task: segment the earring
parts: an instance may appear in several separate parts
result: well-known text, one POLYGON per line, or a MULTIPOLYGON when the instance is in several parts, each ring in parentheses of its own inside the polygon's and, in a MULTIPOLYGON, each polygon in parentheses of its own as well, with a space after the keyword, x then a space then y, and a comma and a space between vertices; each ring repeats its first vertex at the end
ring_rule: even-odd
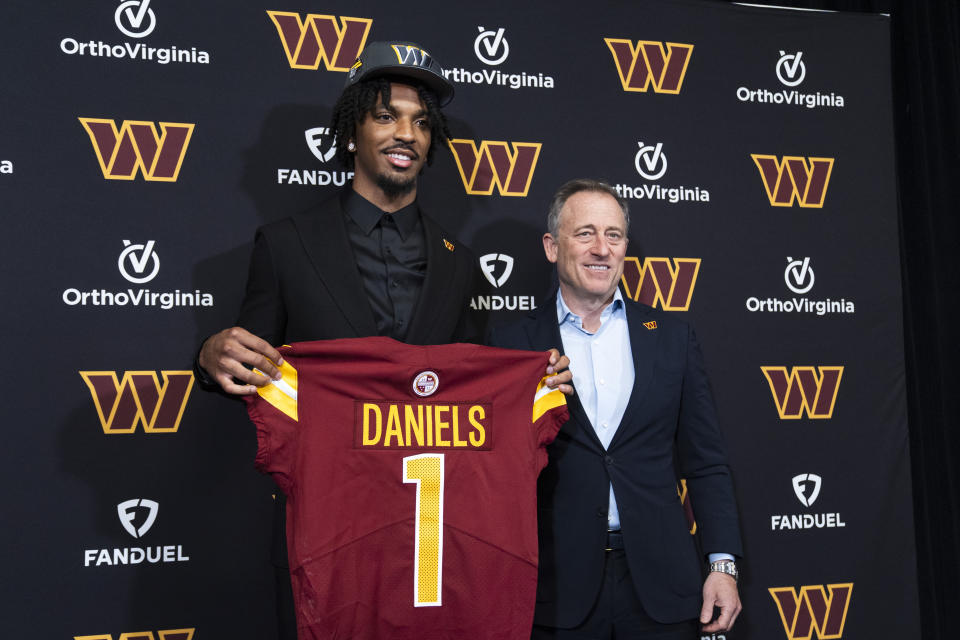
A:
POLYGON ((347 148, 349 152, 353 152, 356 151, 356 146, 354 142, 350 141, 348 144, 347 148))

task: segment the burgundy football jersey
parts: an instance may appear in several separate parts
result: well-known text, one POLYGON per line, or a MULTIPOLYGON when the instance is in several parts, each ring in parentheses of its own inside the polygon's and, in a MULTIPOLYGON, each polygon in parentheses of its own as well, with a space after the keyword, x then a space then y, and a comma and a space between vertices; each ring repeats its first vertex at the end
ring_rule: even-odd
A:
POLYGON ((536 480, 547 459, 545 450, 569 415, 563 394, 543 384, 549 354, 467 345, 411 346, 382 337, 298 343, 281 349, 283 378, 248 398, 248 410, 258 433, 257 468, 272 475, 286 494, 288 552, 300 639, 527 639, 531 631, 537 574, 536 480))

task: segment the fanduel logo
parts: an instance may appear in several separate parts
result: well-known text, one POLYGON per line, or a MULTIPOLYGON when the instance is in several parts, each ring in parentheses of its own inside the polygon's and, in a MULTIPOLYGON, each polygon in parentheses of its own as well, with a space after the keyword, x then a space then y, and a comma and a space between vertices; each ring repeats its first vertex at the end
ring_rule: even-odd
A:
POLYGON ((737 99, 742 102, 752 102, 766 104, 801 106, 809 108, 826 107, 843 108, 845 104, 844 97, 833 92, 822 92, 804 93, 792 88, 801 84, 806 76, 806 65, 803 60, 803 51, 798 51, 792 54, 780 49, 775 68, 775 74, 780 83, 789 88, 777 90, 763 89, 756 89, 752 90, 745 86, 738 87, 736 94, 737 99))
POLYGON ((795 201, 803 208, 822 208, 834 163, 834 158, 787 156, 783 156, 782 160, 772 155, 750 154, 760 173, 770 205, 778 207, 792 207, 795 201))
MULTIPOLYGON (((828 314, 850 314, 855 313, 855 306, 853 301, 844 298, 836 299, 827 298, 818 300, 805 297, 796 297, 785 299, 772 297, 762 298, 752 296, 746 300, 746 309, 751 312, 811 313, 821 316, 828 314)), ((813 288, 815 281, 815 275, 808 256, 797 260, 787 256, 787 264, 784 274, 784 280, 788 289, 799 296, 807 293, 813 288)))
MULTIPOLYGON (((353 172, 307 169, 278 168, 277 173, 277 184, 309 185, 314 186, 326 186, 330 185, 343 186, 353 177, 353 172)), ((335 157, 337 149, 335 137, 328 127, 315 127, 304 131, 304 135, 308 149, 321 163, 329 162, 335 157)))
POLYGON ((195 125, 187 123, 158 122, 162 133, 158 134, 155 123, 140 121, 124 121, 118 130, 115 120, 80 117, 80 121, 89 136, 105 179, 133 180, 139 171, 147 181, 173 182, 177 180, 195 125))
POLYGON ((492 66, 497 66, 504 62, 509 55, 509 45, 507 39, 504 37, 505 29, 501 27, 495 31, 491 30, 487 30, 482 26, 478 26, 479 34, 474 42, 474 51, 478 59, 485 64, 492 66))
MULTIPOLYGON (((471 70, 461 67, 454 67, 443 71, 444 76, 452 83, 467 84, 485 84, 491 86, 504 86, 512 89, 531 88, 553 89, 555 85, 554 78, 541 72, 525 71, 517 73, 504 72, 498 69, 471 70)), ((509 44, 505 36, 505 30, 502 26, 494 30, 478 26, 479 35, 474 39, 473 50, 477 58, 487 66, 499 66, 507 60, 510 52, 509 44)))
POLYGON ((131 499, 117 504, 117 512, 122 525, 127 532, 134 538, 139 538, 149 531, 156 519, 159 507, 158 503, 152 500, 144 499, 131 499), (133 523, 138 514, 146 509, 146 514, 141 525, 138 526, 133 523))
POLYGON ((527 195, 541 150, 541 143, 508 142, 481 140, 479 150, 474 140, 460 139, 453 139, 449 141, 466 193, 474 195, 492 195, 494 188, 503 196, 525 197, 527 195))
POLYGON ((123 34, 133 38, 141 38, 151 34, 156 26, 156 17, 150 6, 150 0, 124 0, 117 8, 115 12, 115 22, 117 27, 123 34))
POLYGON ((653 307, 659 307, 669 311, 685 311, 689 310, 696 281, 702 259, 650 257, 641 262, 638 257, 625 257, 623 274, 621 280, 625 295, 631 299, 653 307))
POLYGON ((91 394, 104 434, 133 434, 141 424, 145 433, 174 433, 178 430, 194 381, 193 371, 160 371, 164 381, 161 386, 155 371, 125 371, 119 381, 116 371, 78 371, 91 394))
POLYGON ((803 586, 798 590, 793 587, 780 587, 768 589, 776 604, 788 640, 810 640, 815 632, 818 640, 832 640, 842 638, 843 631, 852 593, 853 583, 840 583, 824 585, 811 585, 803 586))
MULTIPOLYGON (((771 516, 771 530, 776 531, 790 530, 795 531, 818 529, 844 528, 846 526, 839 512, 827 513, 776 514, 771 516)), ((820 495, 822 484, 822 477, 816 474, 805 473, 794 476, 791 481, 793 490, 797 498, 805 508, 811 507, 820 495)))
MULTIPOLYGON (((152 631, 144 631, 123 633, 117 637, 117 640, 192 640, 195 630, 194 628, 182 628, 180 629, 158 630, 156 637, 152 631)), ((113 640, 112 634, 99 634, 95 635, 74 636, 74 640, 113 640)))
POLYGON ((612 38, 603 38, 613 56, 614 61, 624 91, 637 92, 645 92, 651 86, 656 93, 679 94, 687 69, 694 46, 687 44, 641 40, 634 44, 632 40, 612 38))
POLYGON ((290 68, 317 70, 322 62, 328 71, 348 72, 365 44, 372 23, 372 19, 349 17, 340 17, 338 22, 337 16, 317 14, 307 14, 304 19, 297 13, 278 11, 266 11, 278 31, 290 68))
MULTIPOLYGON (((149 61, 166 64, 173 62, 207 64, 211 61, 209 53, 195 47, 152 47, 139 42, 125 42, 121 44, 112 44, 98 40, 85 41, 72 37, 64 37, 60 43, 60 49, 64 54, 85 56, 149 61)), ((156 15, 151 7, 151 0, 123 0, 117 7, 114 13, 114 21, 118 30, 128 38, 140 39, 150 35, 156 27, 157 23, 156 15)))
MULTIPOLYGON (((127 306, 167 310, 188 307, 212 307, 214 303, 213 294, 199 291, 185 292, 178 289, 171 291, 155 291, 129 288, 119 291, 100 288, 84 291, 71 286, 62 293, 61 300, 68 306, 122 307, 127 306)), ((134 284, 143 284, 153 280, 159 274, 160 262, 159 256, 155 249, 155 240, 150 240, 143 244, 134 244, 129 240, 123 240, 124 249, 120 253, 117 263, 121 277, 134 284)))
MULTIPOLYGON (((132 565, 147 563, 154 564, 184 562, 191 560, 184 552, 182 545, 159 545, 161 546, 90 549, 84 550, 84 567, 90 567, 132 565)), ((148 532, 156 521, 159 505, 155 501, 141 498, 127 500, 117 505, 117 512, 121 525, 133 537, 139 540, 148 532), (142 524, 135 524, 142 516, 143 520, 142 524)))
POLYGON ((809 419, 828 419, 832 417, 844 366, 796 366, 789 370, 782 366, 763 366, 761 369, 769 385, 780 419, 800 419, 805 412, 809 419))
MULTIPOLYGON (((658 200, 674 204, 680 202, 710 202, 710 195, 707 189, 698 186, 688 187, 684 186, 664 187, 660 185, 648 184, 634 187, 626 184, 617 184, 614 188, 622 198, 658 200)), ((666 154, 663 150, 663 143, 647 144, 638 140, 639 149, 634 157, 634 167, 639 175, 646 180, 654 181, 658 180, 665 175, 668 166, 666 154)))
MULTIPOLYGON (((476 296, 471 299, 470 307, 475 310, 513 311, 520 310, 531 310, 536 308, 534 296, 530 295, 489 295, 487 296, 476 296)), ((498 289, 504 286, 512 274, 514 263, 514 258, 505 254, 491 253, 480 257, 479 261, 481 270, 485 277, 493 287, 498 289), (497 266, 502 263, 504 265, 501 273, 496 276, 497 266)))
POLYGON ((501 287, 509 278, 512 272, 514 264, 514 258, 505 254, 490 254, 482 255, 479 260, 482 272, 488 281, 496 288, 501 287), (498 277, 494 276, 495 266, 499 261, 505 265, 502 274, 498 277))

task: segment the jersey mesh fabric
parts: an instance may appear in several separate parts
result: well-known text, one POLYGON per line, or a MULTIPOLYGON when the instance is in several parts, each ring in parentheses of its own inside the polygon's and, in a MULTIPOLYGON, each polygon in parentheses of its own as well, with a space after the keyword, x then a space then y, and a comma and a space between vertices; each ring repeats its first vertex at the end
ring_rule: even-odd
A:
POLYGON ((337 638, 498 639, 529 638, 532 622, 537 570, 536 479, 546 462, 546 448, 569 415, 562 394, 541 384, 549 354, 466 345, 410 346, 383 337, 299 343, 280 349, 285 361, 283 381, 247 398, 249 415, 258 429, 257 468, 272 475, 287 495, 288 550, 300 640, 337 638), (432 407, 424 410, 468 414, 468 407, 483 406, 484 451, 465 446, 410 446, 386 448, 364 447, 358 431, 362 407, 376 403, 432 407), (435 390, 426 398, 416 395, 414 381, 427 370, 435 375, 435 390))

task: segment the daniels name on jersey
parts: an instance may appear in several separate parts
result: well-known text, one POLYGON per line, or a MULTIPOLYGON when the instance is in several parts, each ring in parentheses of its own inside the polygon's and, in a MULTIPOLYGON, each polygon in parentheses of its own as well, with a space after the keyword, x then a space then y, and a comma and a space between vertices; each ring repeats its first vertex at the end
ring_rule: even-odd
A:
POLYGON ((283 378, 247 397, 249 414, 258 429, 257 468, 272 475, 287 496, 287 539, 300 640, 336 638, 375 639, 526 639, 531 631, 537 574, 536 480, 547 459, 545 450, 569 415, 563 394, 543 384, 549 354, 466 345, 410 346, 382 337, 300 343, 281 348, 283 378))

